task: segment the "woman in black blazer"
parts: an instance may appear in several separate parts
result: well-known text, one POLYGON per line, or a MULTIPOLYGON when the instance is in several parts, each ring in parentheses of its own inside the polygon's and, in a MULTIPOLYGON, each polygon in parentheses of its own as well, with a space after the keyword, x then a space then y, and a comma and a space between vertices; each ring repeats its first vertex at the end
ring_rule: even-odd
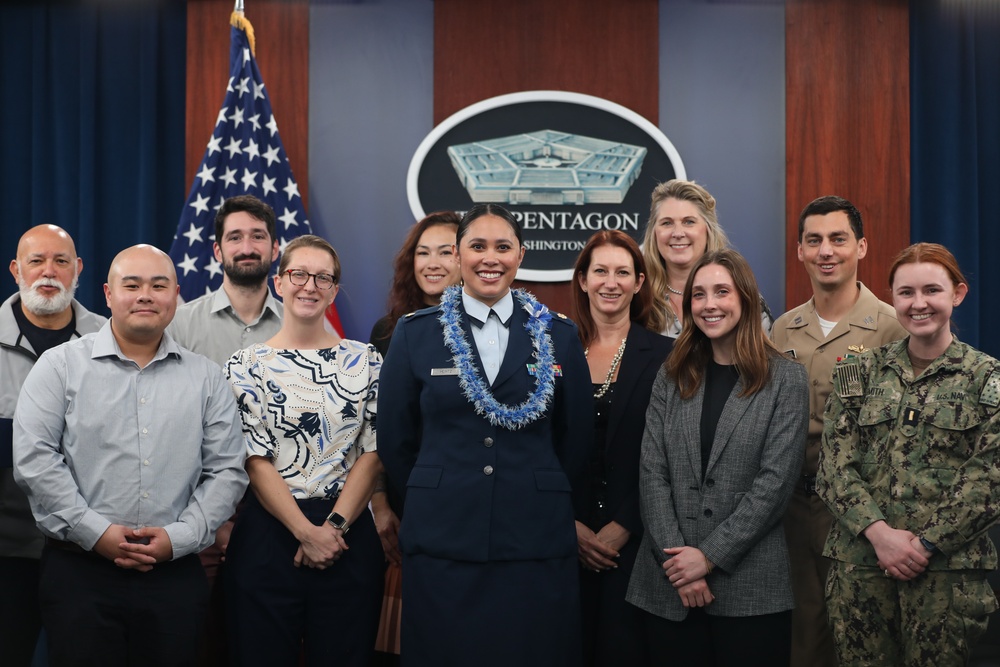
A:
POLYGON ((555 667, 580 663, 579 598, 574 521, 570 482, 588 462, 593 436, 589 374, 575 325, 564 316, 553 314, 526 292, 510 289, 524 253, 520 228, 509 211, 488 203, 468 210, 457 232, 457 248, 464 286, 446 289, 440 305, 403 318, 397 324, 381 374, 378 432, 379 451, 392 484, 405 489, 405 510, 399 535, 403 558, 402 663, 405 667, 466 665, 555 667))
POLYGON ((646 409, 655 377, 672 347, 672 340, 648 330, 652 300, 641 252, 635 240, 620 231, 601 231, 592 236, 576 261, 574 289, 575 317, 590 369, 595 411, 595 447, 587 474, 573 483, 579 553, 584 664, 589 666, 648 665, 642 631, 642 613, 624 599, 643 530, 639 512, 638 486, 639 458, 646 409))

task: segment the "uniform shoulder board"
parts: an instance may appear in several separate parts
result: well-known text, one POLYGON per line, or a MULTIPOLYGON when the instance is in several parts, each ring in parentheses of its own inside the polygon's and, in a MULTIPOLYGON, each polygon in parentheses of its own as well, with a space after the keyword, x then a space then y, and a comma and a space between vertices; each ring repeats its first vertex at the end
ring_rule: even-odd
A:
POLYGON ((565 314, 556 312, 558 313, 555 313, 557 317, 564 320, 568 319, 568 318, 565 314))
POLYGON ((855 397, 860 397, 864 394, 861 379, 861 369, 858 357, 849 357, 838 362, 834 370, 835 386, 839 396, 842 398, 855 397))
POLYGON ((1000 404, 1000 369, 994 369, 988 377, 981 392, 979 403, 985 405, 995 408, 1000 404))

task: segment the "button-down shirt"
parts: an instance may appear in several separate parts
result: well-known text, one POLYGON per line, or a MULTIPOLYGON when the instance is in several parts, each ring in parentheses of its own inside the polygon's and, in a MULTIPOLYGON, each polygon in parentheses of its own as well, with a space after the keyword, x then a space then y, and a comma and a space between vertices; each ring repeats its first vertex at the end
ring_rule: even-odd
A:
POLYGON ((475 345, 490 385, 495 380, 505 355, 509 337, 509 330, 507 326, 513 313, 513 296, 509 290, 503 297, 491 307, 462 292, 463 304, 472 322, 472 332, 475 345))
POLYGON ((153 360, 143 369, 122 354, 108 322, 99 331, 45 352, 26 378, 14 417, 14 477, 25 492, 42 533, 91 550, 112 522, 132 528, 162 526, 170 538, 175 560, 211 544, 215 530, 231 515, 248 482, 244 468, 244 449, 234 397, 218 365, 177 345, 166 333, 153 360))
POLYGON ((167 331, 179 345, 209 358, 224 367, 231 356, 237 351, 268 340, 280 331, 284 306, 268 291, 261 314, 251 324, 244 323, 236 313, 225 290, 221 287, 215 291, 179 306, 167 331))

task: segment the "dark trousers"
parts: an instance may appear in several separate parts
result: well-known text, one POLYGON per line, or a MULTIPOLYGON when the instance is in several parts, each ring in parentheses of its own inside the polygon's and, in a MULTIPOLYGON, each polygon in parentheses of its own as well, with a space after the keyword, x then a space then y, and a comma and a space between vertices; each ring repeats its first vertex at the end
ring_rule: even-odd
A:
POLYGON ((619 567, 597 573, 580 568, 580 582, 583 652, 584 667, 646 667, 649 663, 643 631, 642 619, 644 612, 626 601, 625 597, 641 538, 633 535, 620 552, 619 567))
POLYGON ((34 654, 41 625, 38 598, 39 572, 39 560, 28 558, 4 557, 0 559, 0 662, 10 667, 29 667, 34 654))
MULTIPOLYGON (((226 595, 230 663, 242 667, 280 667, 297 665, 304 646, 305 664, 310 666, 367 667, 372 660, 383 592, 384 554, 370 513, 365 510, 351 526, 345 540, 349 548, 333 565, 324 570, 293 566, 293 560, 299 544, 292 534, 251 496, 240 513, 229 544, 223 575, 226 595)), ((297 501, 305 516, 319 526, 334 505, 331 500, 297 501)))
POLYGON ((185 666, 195 664, 198 635, 206 605, 207 589, 204 573, 196 555, 188 556, 175 561, 157 564, 148 573, 122 569, 92 552, 73 552, 47 546, 42 556, 40 598, 42 619, 48 636, 51 667, 76 666, 124 667, 185 666))
POLYGON ((692 609, 684 621, 672 621, 644 612, 646 638, 652 658, 651 664, 659 666, 680 665, 687 667, 788 667, 790 659, 791 631, 791 611, 747 617, 724 617, 708 615, 703 609, 692 609))

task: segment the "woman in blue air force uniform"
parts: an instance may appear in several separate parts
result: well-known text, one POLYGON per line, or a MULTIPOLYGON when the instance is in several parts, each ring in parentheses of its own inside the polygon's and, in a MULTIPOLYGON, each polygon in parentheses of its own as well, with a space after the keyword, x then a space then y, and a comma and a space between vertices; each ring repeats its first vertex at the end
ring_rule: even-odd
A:
POLYGON ((399 320, 381 374, 379 453, 393 484, 406 489, 406 511, 400 531, 404 578, 401 658, 404 666, 514 665, 548 667, 580 664, 577 546, 570 483, 587 465, 594 433, 589 371, 574 325, 563 316, 552 314, 525 292, 509 290, 524 253, 520 229, 510 213, 497 205, 475 205, 461 221, 456 241, 464 286, 446 290, 441 305, 399 320))

